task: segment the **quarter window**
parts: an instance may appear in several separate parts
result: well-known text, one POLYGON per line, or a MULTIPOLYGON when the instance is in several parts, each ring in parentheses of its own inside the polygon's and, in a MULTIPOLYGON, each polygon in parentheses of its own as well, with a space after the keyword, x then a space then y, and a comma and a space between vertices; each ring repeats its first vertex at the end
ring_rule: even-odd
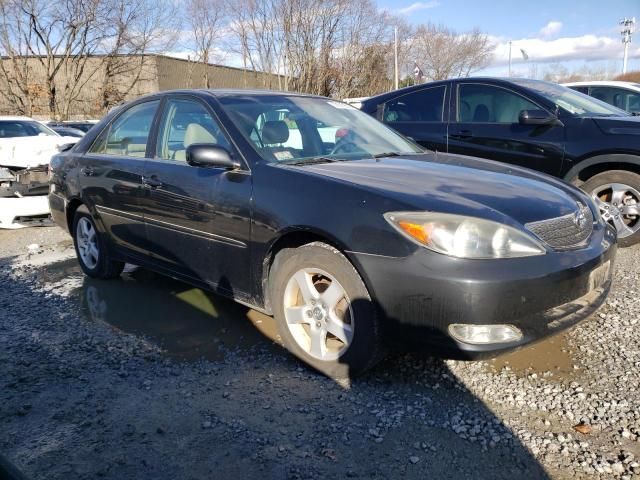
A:
POLYGON ((461 84, 458 89, 457 118, 459 122, 468 123, 518 123, 521 110, 540 110, 539 106, 517 94, 502 88, 480 84, 461 84))
POLYGON ((383 117, 384 123, 405 122, 442 122, 446 87, 444 85, 438 87, 428 88, 412 92, 393 99, 385 103, 383 117))
POLYGON ((90 153, 95 153, 111 155, 118 155, 144 158, 148 139, 152 126, 154 117, 159 104, 157 100, 134 105, 123 113, 100 134, 90 149, 90 153))
POLYGON ((168 101, 164 110, 159 131, 156 153, 157 158, 179 161, 186 161, 186 149, 193 144, 207 144, 219 146, 230 150, 230 145, 217 123, 205 107, 197 101, 182 99, 173 99, 168 101))

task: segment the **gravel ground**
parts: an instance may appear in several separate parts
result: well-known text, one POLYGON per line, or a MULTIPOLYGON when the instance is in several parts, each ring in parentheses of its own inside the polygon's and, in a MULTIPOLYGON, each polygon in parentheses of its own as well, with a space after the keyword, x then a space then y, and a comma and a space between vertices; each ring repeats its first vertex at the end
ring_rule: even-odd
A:
POLYGON ((98 282, 83 278, 75 262, 68 236, 53 226, 0 233, 0 452, 32 479, 106 478, 110 479, 313 478, 640 478, 640 294, 640 248, 620 251, 613 294, 598 314, 563 335, 492 362, 441 361, 416 352, 391 358, 347 388, 310 371, 286 353, 273 337, 271 319, 219 297, 140 269, 130 268, 120 281, 98 282))

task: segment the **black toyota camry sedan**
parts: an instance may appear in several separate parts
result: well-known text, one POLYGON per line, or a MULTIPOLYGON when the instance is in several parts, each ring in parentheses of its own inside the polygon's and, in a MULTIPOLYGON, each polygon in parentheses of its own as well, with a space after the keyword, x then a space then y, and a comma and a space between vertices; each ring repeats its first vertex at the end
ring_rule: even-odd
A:
POLYGON ((105 279, 119 276, 127 261, 212 290, 275 317, 286 348, 314 367, 337 378, 354 375, 372 366, 390 344, 417 343, 430 352, 471 359, 503 352, 559 331, 589 316, 602 304, 610 288, 616 247, 616 233, 601 217, 591 198, 579 189, 545 175, 495 162, 457 155, 428 153, 370 116, 345 104, 320 97, 286 93, 205 90, 164 92, 138 99, 111 113, 70 151, 55 156, 51 163, 50 207, 55 221, 72 234, 80 266, 87 275, 105 279))

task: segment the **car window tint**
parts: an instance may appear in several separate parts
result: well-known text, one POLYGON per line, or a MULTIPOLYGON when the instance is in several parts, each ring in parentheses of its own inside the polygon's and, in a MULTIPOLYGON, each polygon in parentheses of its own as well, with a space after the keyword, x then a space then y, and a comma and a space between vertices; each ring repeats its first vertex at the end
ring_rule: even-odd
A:
POLYGON ((428 88, 412 92, 393 99, 385 103, 384 110, 383 119, 385 123, 402 122, 441 122, 443 117, 443 110, 446 86, 428 88))
POLYGON ((640 93, 628 90, 622 88, 602 86, 595 87, 591 87, 589 94, 593 97, 623 110, 625 110, 631 113, 640 113, 640 93))
POLYGON ((186 149, 193 144, 209 144, 219 146, 230 150, 230 145, 221 130, 219 125, 203 105, 196 101, 181 99, 173 99, 168 101, 165 107, 160 125, 156 151, 156 158, 168 159, 179 161, 186 161, 186 149))
POLYGON ((541 108, 518 94, 502 88, 480 84, 461 84, 458 90, 458 104, 457 118, 459 122, 470 123, 517 123, 521 110, 535 110, 541 108))
POLYGON ((132 106, 123 113, 100 134, 89 151, 92 153, 97 153, 111 155, 120 155, 145 158, 147 141, 151 130, 154 117, 159 104, 159 100, 154 100, 132 106))

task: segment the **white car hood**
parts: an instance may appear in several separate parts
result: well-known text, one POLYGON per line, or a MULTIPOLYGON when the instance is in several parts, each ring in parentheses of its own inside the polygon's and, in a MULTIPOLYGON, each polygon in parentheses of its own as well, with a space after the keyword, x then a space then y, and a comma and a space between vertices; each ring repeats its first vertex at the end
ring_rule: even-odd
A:
POLYGON ((62 145, 75 144, 80 139, 75 137, 42 135, 38 136, 6 138, 0 138, 0 166, 8 167, 29 168, 41 165, 48 165, 52 156, 59 153, 59 149, 62 145))

